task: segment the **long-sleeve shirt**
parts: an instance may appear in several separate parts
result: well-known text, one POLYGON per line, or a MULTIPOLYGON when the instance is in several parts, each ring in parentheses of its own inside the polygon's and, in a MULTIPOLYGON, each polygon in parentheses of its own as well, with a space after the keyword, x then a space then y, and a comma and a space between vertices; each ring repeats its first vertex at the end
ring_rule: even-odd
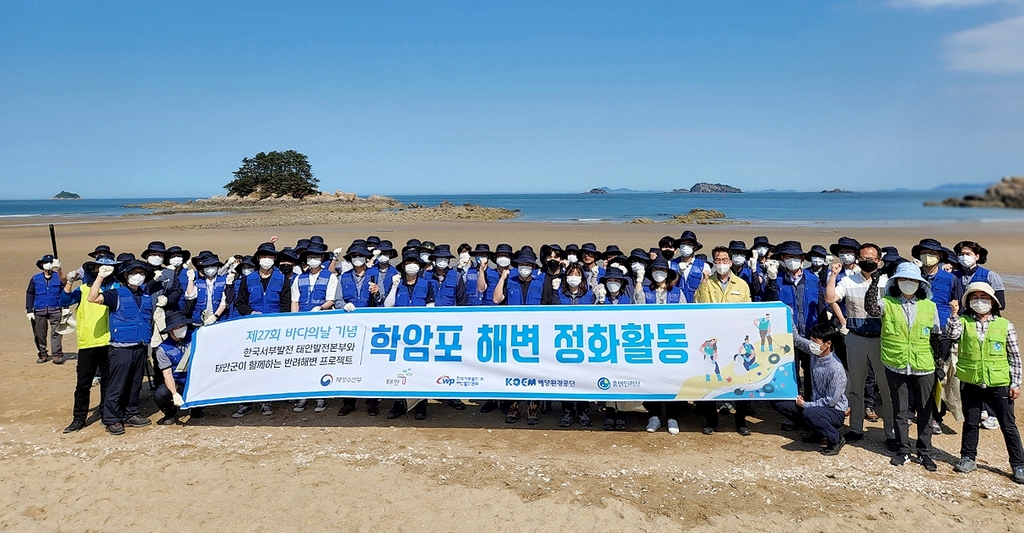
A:
POLYGON ((841 363, 834 353, 822 356, 811 356, 812 401, 805 401, 803 408, 818 407, 831 407, 844 414, 849 405, 845 392, 847 384, 847 377, 846 372, 841 363))
MULTIPOLYGON (((1020 388, 1022 379, 1022 361, 1016 332, 1013 324, 1009 322, 1007 330, 1006 352, 1010 368, 1011 382, 1010 388, 1020 388)), ((951 315, 947 321, 946 328, 946 335, 952 339, 960 339, 964 333, 964 326, 956 315, 951 315)), ((979 343, 984 344, 989 323, 996 318, 991 314, 988 319, 975 321, 976 333, 979 343)))
MULTIPOLYGON (((872 281, 865 294, 864 307, 868 316, 873 317, 880 317, 884 315, 885 308, 878 286, 881 275, 872 277, 872 281)), ((929 343, 931 347, 933 356, 937 362, 936 366, 941 366, 948 358, 948 352, 944 352, 941 340, 942 329, 937 312, 934 317, 933 324, 931 329, 929 343)), ((916 319, 917 297, 905 298, 902 294, 894 295, 898 298, 905 318, 910 328, 916 319)), ((890 367, 886 364, 886 368, 900 374, 907 375, 926 375, 932 373, 932 371, 925 372, 912 369, 909 365, 899 369, 890 367)), ((899 292, 894 283, 892 293, 899 292)))

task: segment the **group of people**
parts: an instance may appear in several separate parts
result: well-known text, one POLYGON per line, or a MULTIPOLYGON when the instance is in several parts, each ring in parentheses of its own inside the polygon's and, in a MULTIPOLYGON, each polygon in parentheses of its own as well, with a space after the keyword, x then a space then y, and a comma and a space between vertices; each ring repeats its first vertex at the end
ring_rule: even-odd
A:
MULTIPOLYGON (((771 404, 785 418, 784 429, 808 429, 804 441, 820 445, 823 455, 837 455, 846 443, 864 439, 864 420, 881 421, 894 466, 916 461, 930 471, 936 470, 931 439, 947 412, 963 422, 961 457, 954 470, 966 473, 975 469, 980 426, 1003 431, 1015 482, 1024 483, 1024 455, 1012 408, 1020 393, 1021 361, 1014 326, 999 315, 1006 304, 1000 275, 985 268, 987 250, 976 242, 962 240, 950 249, 933 239, 922 239, 905 259, 896 249, 843 237, 827 248, 788 240, 774 244, 759 235, 750 247, 736 239, 705 254, 694 232, 685 230, 679 238, 665 236, 654 248, 625 251, 612 244, 601 250, 593 243, 514 248, 508 244, 449 245, 411 239, 400 248, 373 235, 332 251, 318 235, 279 250, 274 239, 259 245, 252 254, 222 258, 208 250, 197 254, 154 240, 141 254, 115 253, 106 245, 97 246, 82 267, 66 273, 55 256, 42 256, 26 293, 27 317, 33 322, 39 362, 64 363, 59 328, 74 319, 78 340, 78 375, 70 433, 87 426, 90 387, 99 379, 102 421, 111 435, 152 423, 138 411, 143 374, 152 357, 159 385, 152 395, 163 415, 158 424, 176 423, 187 367, 183 361, 194 328, 249 315, 379 307, 432 306, 677 304, 783 301, 791 310, 800 397, 771 404), (917 441, 909 440, 909 425, 916 416, 917 441)), ((626 430, 625 416, 614 403, 562 402, 559 426, 591 425, 592 409, 603 408, 606 430, 626 430)), ((690 406, 684 402, 645 402, 649 432, 679 433, 678 419, 690 406)), ((527 423, 534 426, 554 402, 494 400, 482 403, 481 412, 501 410, 510 424, 519 420, 525 407, 527 423)), ((696 402, 707 435, 719 428, 719 406, 712 402, 696 402)), ((749 401, 733 402, 738 433, 748 435, 749 401)), ((767 319, 759 325, 761 350, 773 344, 767 319)), ((398 399, 387 413, 389 419, 404 415, 410 407, 398 399)), ((337 415, 346 416, 356 410, 356 399, 344 398, 337 415)), ((254 410, 253 404, 243 404, 231 415, 239 419, 254 410)), ((426 401, 414 405, 415 419, 426 418, 426 401)), ((366 400, 367 414, 379 414, 379 400, 366 400)), ((446 400, 455 410, 467 408, 461 400, 446 400)), ((310 402, 300 399, 292 408, 302 412, 310 402)), ((260 413, 272 415, 272 403, 262 403, 260 413)), ((326 411, 327 400, 319 399, 313 410, 326 411)), ((203 417, 203 410, 192 408, 190 417, 203 417)))

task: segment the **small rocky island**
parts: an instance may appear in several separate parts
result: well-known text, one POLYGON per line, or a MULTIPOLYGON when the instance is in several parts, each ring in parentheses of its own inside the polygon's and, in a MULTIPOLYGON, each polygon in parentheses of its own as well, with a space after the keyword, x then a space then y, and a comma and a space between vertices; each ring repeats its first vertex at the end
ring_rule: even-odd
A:
POLYGON ((837 188, 833 188, 835 189, 828 190, 824 190, 820 191, 821 193, 826 194, 834 194, 832 193, 841 194, 847 194, 852 192, 844 189, 837 188))
POLYGON ((962 198, 950 197, 940 202, 926 201, 925 206, 975 207, 986 207, 1015 208, 1020 209, 1024 208, 1024 177, 1020 176, 1005 177, 999 182, 987 188, 983 195, 967 195, 962 198))
POLYGON ((694 184, 690 189, 674 189, 670 192, 675 193, 742 193, 742 189, 719 183, 714 184, 703 182, 694 184))
POLYGON ((77 200, 82 198, 79 194, 62 190, 61 192, 51 198, 53 200, 77 200))
POLYGON ((608 194, 608 191, 602 188, 594 188, 589 191, 583 194, 608 194))

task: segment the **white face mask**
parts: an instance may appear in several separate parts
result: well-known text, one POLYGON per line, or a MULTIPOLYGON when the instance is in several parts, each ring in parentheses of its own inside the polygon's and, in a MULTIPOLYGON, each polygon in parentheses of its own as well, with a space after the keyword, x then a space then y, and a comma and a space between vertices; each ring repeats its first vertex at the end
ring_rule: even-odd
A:
POLYGON ((631 268, 634 273, 636 273, 642 270, 645 270, 646 267, 644 263, 636 262, 635 262, 631 264, 631 268))
POLYGON ((421 252, 420 255, 420 260, 423 262, 429 262, 430 254, 429 252, 421 252))
POLYGON ((613 281, 609 281, 606 285, 608 292, 615 294, 621 290, 621 282, 613 281))
POLYGON ((716 273, 720 275, 724 275, 731 271, 731 265, 727 264, 715 264, 714 266, 716 273))
POLYGON ((580 285, 582 281, 582 276, 566 276, 566 282, 569 286, 574 288, 580 285))
POLYGON ((764 257, 766 256, 768 252, 768 248, 766 247, 758 247, 754 249, 757 253, 759 257, 764 257))
POLYGON ((360 256, 356 256, 351 259, 351 264, 355 267, 360 267, 365 266, 367 261, 366 258, 360 256))
POLYGON ((532 276, 533 270, 532 266, 520 266, 518 269, 520 277, 526 279, 532 276))
POLYGON ((447 269, 449 265, 449 260, 447 259, 438 259, 434 261, 434 263, 435 267, 439 269, 447 269))
POLYGON ((819 267, 824 266, 825 262, 825 258, 814 256, 816 257, 812 257, 810 261, 811 265, 815 267, 819 267))
POLYGON ((405 265, 404 270, 408 275, 417 275, 420 271, 420 265, 413 263, 409 263, 405 265))
POLYGON ((847 265, 853 264, 856 259, 853 253, 844 252, 839 254, 839 258, 842 264, 847 265))
POLYGON ((312 257, 307 259, 306 264, 311 268, 317 268, 321 266, 322 262, 321 258, 316 258, 312 257))
POLYGON ((180 339, 184 339, 187 334, 187 330, 188 330, 187 326, 181 326, 181 327, 173 329, 172 332, 175 338, 180 339))
POLYGON ((691 257, 694 252, 693 246, 687 244, 683 244, 679 249, 681 257, 691 257))
POLYGON ((243 268, 241 271, 243 276, 247 276, 253 273, 254 271, 254 269, 250 268, 243 268))
POLYGON ((732 255, 732 261, 733 265, 738 265, 736 266, 743 265, 746 261, 746 256, 742 254, 736 254, 732 255))
POLYGON ((53 266, 53 264, 48 262, 43 264, 42 267, 44 270, 48 271, 52 270, 53 266))
POLYGON ((182 265, 183 263, 183 258, 179 256, 174 256, 169 259, 169 265, 172 267, 176 268, 182 265))
POLYGON ((809 352, 813 355, 818 356, 823 355, 824 351, 821 345, 813 342, 808 345, 809 352))
POLYGON ((578 258, 575 254, 568 254, 567 256, 567 260, 569 263, 573 263, 577 262, 578 258))
POLYGON ((511 264, 511 259, 505 256, 501 256, 496 259, 496 264, 502 268, 507 267, 511 264))
POLYGON ((217 273, 218 271, 218 267, 212 266, 210 267, 206 267, 204 268, 204 272, 205 276, 210 278, 214 277, 217 273))
POLYGON ((145 281, 146 276, 143 274, 134 274, 129 276, 127 280, 129 284, 136 287, 140 287, 145 281))
POLYGON ((959 262, 964 268, 970 268, 974 266, 976 262, 976 258, 972 255, 972 256, 965 255, 961 255, 957 257, 959 262))
POLYGON ((800 259, 796 258, 790 258, 785 261, 785 266, 789 271, 794 272, 801 268, 803 263, 800 259))
POLYGON ((467 252, 463 252, 458 255, 460 256, 459 257, 460 263, 465 264, 469 262, 471 257, 469 253, 467 252))
POLYGON ((163 258, 156 254, 152 254, 147 257, 147 262, 152 266, 161 266, 163 263, 163 258))
POLYGON ((378 264, 382 267, 387 267, 390 263, 390 257, 388 256, 380 255, 377 259, 378 264))
POLYGON ((259 258, 259 266, 265 270, 269 270, 273 268, 275 264, 275 259, 267 257, 259 258))
POLYGON ((902 294, 908 295, 912 295, 916 293, 920 285, 919 282, 911 280, 901 280, 897 283, 902 294))
POLYGON ((668 273, 659 269, 658 271, 652 272, 652 279, 656 282, 660 283, 665 281, 668 277, 668 273))
POLYGON ((992 306, 991 302, 987 299, 972 299, 969 304, 970 308, 980 315, 984 315, 988 314, 992 310, 992 306))

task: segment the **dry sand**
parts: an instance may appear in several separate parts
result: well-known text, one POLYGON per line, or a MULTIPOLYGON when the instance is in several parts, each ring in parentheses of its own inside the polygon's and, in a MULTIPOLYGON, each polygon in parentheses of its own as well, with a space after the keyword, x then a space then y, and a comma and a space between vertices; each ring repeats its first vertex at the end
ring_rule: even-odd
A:
MULTIPOLYGON (((76 364, 38 364, 21 302, 36 259, 50 250, 44 218, 1 223, 0 346, 0 475, 3 485, 0 529, 7 531, 296 531, 318 529, 353 531, 836 531, 877 531, 897 528, 940 531, 1023 531, 1024 489, 1007 479, 1008 461, 999 432, 982 431, 980 470, 966 477, 952 472, 960 435, 935 436, 941 470, 930 474, 919 466, 889 467, 879 424, 868 424, 867 440, 846 447, 838 457, 826 458, 779 430, 779 418, 760 404, 748 439, 728 430, 731 417, 723 417, 722 431, 708 437, 700 434, 701 418, 684 415, 679 436, 644 433, 644 415, 633 415, 628 432, 603 432, 599 428, 559 430, 555 415, 545 417, 538 428, 506 427, 497 412, 482 416, 474 406, 462 412, 431 403, 429 420, 369 418, 361 410, 345 418, 336 416, 337 400, 327 412, 294 414, 282 403, 272 417, 230 418, 231 406, 210 408, 207 417, 178 426, 129 429, 126 436, 110 437, 98 423, 70 436, 60 432, 70 419, 76 364)), ((611 224, 547 224, 516 222, 423 222, 183 231, 173 227, 228 218, 200 215, 159 218, 77 220, 57 226, 61 256, 70 268, 98 243, 139 253, 150 240, 225 253, 248 253, 273 234, 288 244, 311 234, 322 234, 332 248, 372 233, 400 244, 413 236, 440 242, 540 244, 546 241, 649 246, 665 233, 678 234, 679 226, 611 224)), ((1024 324, 1019 246, 1022 226, 978 224, 970 227, 864 228, 697 227, 706 248, 736 237, 750 243, 755 234, 827 244, 844 234, 908 250, 926 231, 949 245, 963 238, 976 238, 991 250, 990 266, 1008 277, 1009 319, 1024 324)), ((144 390, 144 413, 156 411, 144 390)), ((65 351, 74 352, 74 339, 65 339, 65 351)))

